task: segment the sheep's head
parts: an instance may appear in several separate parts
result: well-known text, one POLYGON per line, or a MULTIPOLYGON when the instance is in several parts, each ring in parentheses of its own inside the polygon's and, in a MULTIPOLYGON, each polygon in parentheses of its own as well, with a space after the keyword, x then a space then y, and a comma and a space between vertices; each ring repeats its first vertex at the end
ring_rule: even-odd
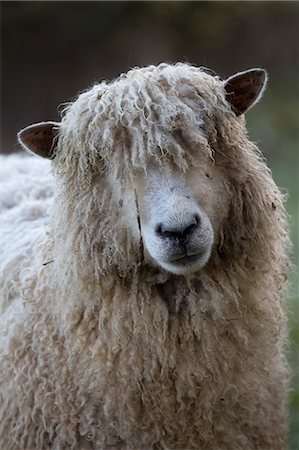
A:
MULTIPOLYGON (((54 158, 54 165, 58 168, 57 173, 80 199, 80 190, 92 189, 95 200, 87 206, 97 213, 98 197, 108 188, 110 207, 98 211, 98 215, 108 211, 112 215, 107 222, 115 239, 123 239, 124 228, 131 240, 142 244, 142 256, 149 263, 176 274, 187 274, 200 270, 210 258, 213 247, 223 239, 223 225, 230 213, 231 192, 228 172, 236 169, 238 157, 232 162, 235 154, 233 147, 241 147, 244 134, 242 114, 258 100, 264 87, 266 79, 265 70, 255 69, 240 73, 223 81, 199 69, 187 65, 179 64, 174 66, 164 65, 142 69, 134 69, 110 84, 102 83, 80 95, 77 101, 67 107, 61 123, 45 122, 27 127, 19 133, 19 140, 24 147, 44 157, 54 158), (115 220, 112 214, 111 203, 122 210, 122 219, 115 220), (230 128, 241 130, 237 138, 238 144, 230 140, 230 128), (232 155, 223 155, 232 145, 232 155)), ((100 236, 89 241, 101 240, 100 236)), ((127 255, 128 264, 131 258, 127 255)))

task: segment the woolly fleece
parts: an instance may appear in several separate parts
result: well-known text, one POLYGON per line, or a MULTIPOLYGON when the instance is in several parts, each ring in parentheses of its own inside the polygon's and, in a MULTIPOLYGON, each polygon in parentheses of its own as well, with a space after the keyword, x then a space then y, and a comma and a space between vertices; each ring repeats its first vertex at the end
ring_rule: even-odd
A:
POLYGON ((0 401, 0 447, 5 450, 80 449, 139 449, 280 450, 284 448, 286 425, 285 399, 287 372, 283 349, 285 317, 282 304, 287 264, 286 248, 288 243, 283 199, 257 147, 248 140, 243 115, 237 118, 227 101, 223 81, 201 69, 184 64, 162 65, 132 70, 110 83, 103 82, 83 93, 64 110, 52 167, 55 191, 49 219, 47 209, 53 198, 49 162, 31 157, 11 156, 3 160, 9 174, 3 193, 4 208, 2 222, 7 230, 1 255, 3 269, 0 282, 2 299, 0 401), (183 172, 197 165, 198 152, 207 152, 211 164, 218 165, 226 176, 223 194, 230 204, 229 215, 218 223, 216 241, 210 260, 202 270, 189 276, 177 276, 151 266, 143 260, 137 225, 134 240, 127 225, 127 210, 137 218, 134 197, 135 174, 146 170, 150 158, 161 164, 168 159, 183 172), (124 204, 123 210, 110 187, 118 184, 124 204))

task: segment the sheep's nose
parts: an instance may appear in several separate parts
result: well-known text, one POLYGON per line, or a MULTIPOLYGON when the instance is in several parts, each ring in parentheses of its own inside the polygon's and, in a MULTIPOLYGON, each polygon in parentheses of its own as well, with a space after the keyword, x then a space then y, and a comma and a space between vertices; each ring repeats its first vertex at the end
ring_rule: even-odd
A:
POLYGON ((163 223, 159 223, 156 228, 156 234, 163 239, 171 240, 180 244, 184 244, 192 234, 200 225, 200 217, 196 214, 187 222, 182 225, 172 227, 163 225, 163 223))

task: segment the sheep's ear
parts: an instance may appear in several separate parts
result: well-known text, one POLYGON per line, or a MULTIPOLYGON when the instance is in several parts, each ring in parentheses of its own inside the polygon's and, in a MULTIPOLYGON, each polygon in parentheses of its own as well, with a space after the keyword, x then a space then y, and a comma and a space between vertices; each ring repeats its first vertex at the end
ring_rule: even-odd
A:
POLYGON ((42 122, 35 124, 29 126, 21 130, 18 134, 18 140, 24 149, 34 153, 42 157, 52 159, 54 155, 54 151, 56 146, 57 140, 57 134, 60 126, 60 122, 54 122, 50 121, 48 122, 42 122))
POLYGON ((231 105, 237 117, 246 112, 251 107, 258 102, 262 95, 267 83, 267 72, 262 69, 256 68, 235 74, 226 80, 224 85, 226 93, 226 99, 231 105))

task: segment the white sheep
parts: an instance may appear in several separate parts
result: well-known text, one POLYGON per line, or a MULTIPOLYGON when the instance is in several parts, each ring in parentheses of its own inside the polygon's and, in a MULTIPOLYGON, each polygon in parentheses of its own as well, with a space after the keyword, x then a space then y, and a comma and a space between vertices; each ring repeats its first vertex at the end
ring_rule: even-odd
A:
POLYGON ((8 165, 9 179, 4 185, 3 227, 7 230, 2 257, 1 295, 3 299, 1 324, 0 447, 5 450, 18 449, 133 449, 281 450, 284 444, 286 425, 285 399, 287 371, 283 350, 284 313, 281 304, 288 260, 286 250, 288 241, 282 196, 256 146, 247 139, 243 113, 259 99, 267 80, 263 69, 251 69, 224 80, 186 64, 162 65, 132 70, 112 82, 97 84, 65 109, 61 123, 45 122, 25 128, 19 135, 20 144, 31 151, 52 160, 54 195, 47 161, 13 156, 3 160, 8 165))

